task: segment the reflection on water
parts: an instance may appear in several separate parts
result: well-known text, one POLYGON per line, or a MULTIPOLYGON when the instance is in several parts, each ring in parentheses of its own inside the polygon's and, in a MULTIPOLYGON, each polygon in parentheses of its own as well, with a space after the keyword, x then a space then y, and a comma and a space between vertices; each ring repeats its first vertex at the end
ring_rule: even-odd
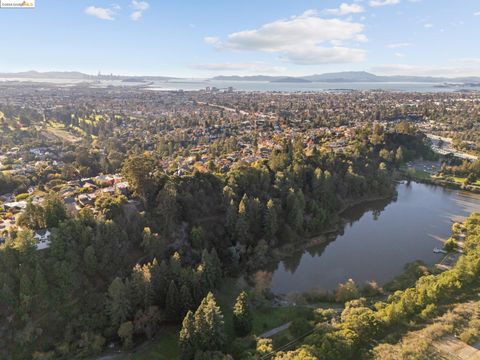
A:
POLYGON ((441 257, 432 251, 435 246, 440 246, 450 235, 452 221, 463 220, 473 211, 480 212, 480 195, 429 185, 414 183, 404 183, 397 186, 398 195, 396 199, 387 201, 376 201, 353 207, 342 214, 348 221, 342 233, 338 234, 335 240, 325 245, 311 247, 280 262, 273 272, 270 286, 273 293, 286 293, 296 291, 305 291, 315 288, 330 290, 335 289, 339 283, 351 278, 360 284, 370 280, 383 284, 402 272, 404 265, 410 261, 421 260, 431 265, 441 257))

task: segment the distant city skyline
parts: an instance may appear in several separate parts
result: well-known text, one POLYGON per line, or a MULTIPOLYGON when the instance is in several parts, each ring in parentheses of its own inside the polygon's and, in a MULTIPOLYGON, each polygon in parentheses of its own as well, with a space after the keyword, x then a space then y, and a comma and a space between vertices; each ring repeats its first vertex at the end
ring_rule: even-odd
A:
POLYGON ((115 2, 104 0, 80 0, 73 2, 52 0, 36 2, 36 9, 0 9, 1 50, 0 72, 39 71, 78 71, 90 74, 150 75, 205 78, 220 75, 278 75, 293 76, 342 71, 367 71, 379 75, 464 76, 480 76, 480 50, 478 38, 480 31, 480 3, 472 0, 362 0, 339 1, 301 0, 223 1, 217 0, 203 1, 119 0, 115 2))

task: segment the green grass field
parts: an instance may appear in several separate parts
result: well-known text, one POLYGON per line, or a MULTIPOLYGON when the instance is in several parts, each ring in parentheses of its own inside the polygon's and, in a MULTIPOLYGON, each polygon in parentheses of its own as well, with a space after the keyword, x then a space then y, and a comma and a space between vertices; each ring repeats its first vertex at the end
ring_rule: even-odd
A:
MULTIPOLYGON (((465 183, 466 179, 465 177, 452 177, 452 178, 456 183, 463 184, 465 183)), ((477 180, 477 181, 469 185, 471 185, 480 186, 480 180, 477 180)))
POLYGON ((171 360, 179 358, 178 335, 181 327, 176 325, 172 326, 164 327, 160 332, 156 338, 151 341, 144 344, 133 353, 125 355, 118 360, 171 360))

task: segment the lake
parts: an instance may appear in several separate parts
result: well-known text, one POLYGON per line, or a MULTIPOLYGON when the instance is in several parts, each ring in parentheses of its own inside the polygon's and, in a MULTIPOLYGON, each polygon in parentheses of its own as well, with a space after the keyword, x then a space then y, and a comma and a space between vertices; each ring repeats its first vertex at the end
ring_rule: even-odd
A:
POLYGON ((398 184, 397 189, 398 195, 395 200, 375 201, 352 207, 341 215, 348 221, 342 234, 326 245, 312 247, 280 262, 272 273, 270 287, 273 293, 278 294, 307 291, 313 289, 334 290, 338 284, 351 278, 360 286, 366 281, 374 280, 381 286, 401 273, 406 263, 419 260, 431 265, 440 259, 441 255, 433 253, 433 247, 442 247, 442 243, 450 236, 453 221, 463 221, 472 211, 480 212, 480 194, 477 194, 412 182, 398 184))

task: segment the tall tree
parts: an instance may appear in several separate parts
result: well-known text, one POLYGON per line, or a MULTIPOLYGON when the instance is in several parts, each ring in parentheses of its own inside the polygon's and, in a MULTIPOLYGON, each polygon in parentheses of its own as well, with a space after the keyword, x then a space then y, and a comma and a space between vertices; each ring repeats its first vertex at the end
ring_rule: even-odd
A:
POLYGON ((166 305, 166 309, 165 307, 167 319, 172 321, 179 320, 181 313, 182 309, 182 305, 180 302, 180 295, 178 291, 177 287, 173 279, 170 283, 167 294, 165 303, 166 305))
POLYGON ((195 353, 197 349, 197 337, 194 320, 194 315, 192 311, 188 311, 182 323, 182 327, 179 336, 179 342, 181 353, 181 360, 190 360, 194 358, 195 353))
POLYGON ((107 312, 111 319, 112 325, 116 327, 125 322, 129 317, 131 308, 130 307, 129 295, 127 289, 125 285, 121 279, 117 277, 112 282, 108 289, 107 300, 107 312))
POLYGON ((264 213, 264 230, 265 236, 267 240, 271 240, 275 235, 278 229, 277 216, 277 215, 274 203, 272 199, 269 199, 266 205, 266 207, 264 213))
POLYGON ((233 321, 234 329, 237 335, 242 337, 247 335, 251 332, 252 328, 252 315, 249 307, 248 300, 248 296, 246 292, 242 291, 237 298, 235 304, 233 308, 233 321))
POLYGON ((194 302, 191 293, 190 289, 184 284, 181 288, 180 291, 180 301, 182 308, 182 316, 186 314, 186 313, 194 307, 194 302))
POLYGON ((214 351, 223 349, 226 341, 224 325, 224 317, 212 293, 210 292, 202 301, 200 305, 196 311, 194 316, 195 328, 199 344, 199 349, 203 351, 214 351))
POLYGON ((151 199, 155 188, 154 171, 155 167, 154 160, 151 156, 141 154, 132 155, 124 161, 122 170, 123 174, 136 194, 143 198, 145 202, 149 203, 155 199, 151 199))
POLYGON ((250 241, 249 223, 248 219, 247 206, 248 197, 245 194, 241 201, 239 205, 237 218, 235 226, 235 233, 237 242, 244 245, 248 245, 250 241))
POLYGON ((47 228, 58 227, 59 223, 67 218, 67 214, 66 209, 62 200, 59 196, 53 193, 51 193, 46 196, 44 203, 45 219, 45 224, 47 228))

